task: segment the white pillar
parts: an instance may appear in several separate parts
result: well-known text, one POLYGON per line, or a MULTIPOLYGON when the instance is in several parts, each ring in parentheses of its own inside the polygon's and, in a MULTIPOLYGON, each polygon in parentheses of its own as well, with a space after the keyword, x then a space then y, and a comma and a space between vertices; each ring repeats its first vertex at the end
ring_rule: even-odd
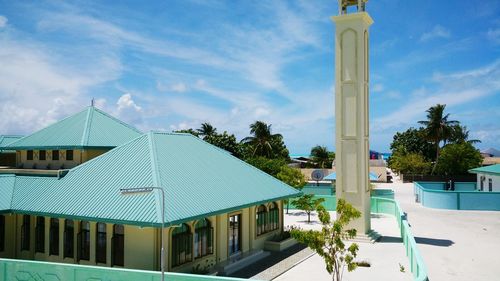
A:
POLYGON ((337 198, 343 198, 357 209, 362 212, 362 217, 351 224, 361 235, 368 233, 371 229, 370 220, 369 156, 369 47, 368 43, 369 39, 368 28, 373 22, 372 18, 365 12, 350 13, 332 17, 336 25, 335 44, 335 108, 336 130, 336 192, 337 198))

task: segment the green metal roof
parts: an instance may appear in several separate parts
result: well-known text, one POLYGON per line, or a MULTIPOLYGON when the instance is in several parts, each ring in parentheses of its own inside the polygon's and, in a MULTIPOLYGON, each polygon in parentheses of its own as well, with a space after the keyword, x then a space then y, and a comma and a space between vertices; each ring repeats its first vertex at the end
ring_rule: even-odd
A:
POLYGON ((300 192, 225 152, 189 134, 181 134, 150 132, 70 170, 66 176, 60 179, 44 177, 16 177, 11 206, 12 212, 112 222, 149 226, 161 224, 161 194, 156 191, 150 194, 134 195, 121 195, 119 188, 160 187, 165 191, 165 216, 166 226, 247 207, 258 204, 300 195, 300 192))
POLYGON ((6 145, 0 145, 0 149, 12 150, 31 149, 67 149, 90 148, 106 148, 115 147, 125 143, 143 134, 136 129, 125 123, 92 106, 91 106, 80 112, 66 118, 32 134, 6 145))
POLYGON ((469 172, 474 173, 485 173, 489 174, 500 175, 500 164, 497 164, 493 165, 476 168, 469 170, 469 172))
MULTIPOLYGON (((0 135, 0 147, 6 146, 13 142, 18 140, 24 136, 16 135, 0 135)), ((1 150, 0 148, 0 153, 3 153, 8 152, 6 153, 14 152, 15 154, 15 150, 1 150)))
POLYGON ((10 210, 15 181, 15 176, 13 175, 0 175, 0 213, 3 211, 10 210))

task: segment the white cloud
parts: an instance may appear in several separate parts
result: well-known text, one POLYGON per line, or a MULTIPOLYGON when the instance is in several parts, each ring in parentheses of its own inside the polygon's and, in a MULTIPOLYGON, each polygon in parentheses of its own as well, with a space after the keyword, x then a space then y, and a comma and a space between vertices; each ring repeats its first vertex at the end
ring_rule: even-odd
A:
POLYGON ((188 89, 187 85, 183 83, 176 83, 171 86, 171 90, 175 92, 182 93, 186 92, 188 89))
POLYGON ((440 25, 436 25, 433 29, 429 31, 422 34, 420 38, 420 41, 423 42, 430 41, 428 40, 439 38, 449 38, 452 36, 451 35, 450 31, 446 28, 440 25))
POLYGON ((487 31, 487 35, 488 39, 492 41, 496 44, 500 44, 500 28, 496 28, 494 29, 490 29, 487 31))
POLYGON ((371 92, 380 92, 384 90, 384 85, 380 83, 377 83, 376 85, 375 83, 371 89, 371 92))
POLYGON ((385 96, 390 99, 400 99, 402 97, 400 92, 395 90, 391 91, 390 91, 386 93, 385 92, 385 96))
POLYGON ((4 28, 7 24, 8 20, 7 17, 6 17, 2 15, 0 15, 0 28, 4 28))
POLYGON ((132 95, 128 93, 121 95, 117 102, 118 108, 119 111, 123 111, 131 109, 136 112, 139 112, 143 109, 139 106, 138 106, 132 98, 132 95))

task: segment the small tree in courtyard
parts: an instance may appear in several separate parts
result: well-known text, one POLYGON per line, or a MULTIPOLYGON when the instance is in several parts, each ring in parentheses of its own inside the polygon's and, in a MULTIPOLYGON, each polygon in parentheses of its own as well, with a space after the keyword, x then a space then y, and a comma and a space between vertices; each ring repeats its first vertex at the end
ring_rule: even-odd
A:
POLYGON ((312 230, 308 230, 292 229, 291 236, 301 243, 306 244, 320 256, 324 259, 327 271, 332 275, 332 280, 337 281, 342 281, 344 269, 346 265, 349 272, 356 269, 357 265, 354 260, 357 254, 359 248, 357 244, 353 243, 347 248, 344 240, 353 239, 356 235, 356 229, 345 229, 352 220, 360 217, 361 213, 344 200, 339 198, 337 205, 337 219, 332 222, 328 211, 321 205, 317 208, 319 218, 322 224, 322 231, 312 230))
MULTIPOLYGON (((290 167, 289 167, 285 165, 283 166, 282 166, 279 173, 277 174, 277 178, 282 181, 291 186, 299 190, 301 190, 306 184, 307 183, 304 176, 299 169, 290 167)), ((286 213, 288 214, 289 209, 288 206, 289 200, 284 200, 287 205, 286 213)))
POLYGON ((315 196, 312 194, 305 194, 296 201, 293 204, 298 208, 306 212, 308 216, 308 221, 306 222, 310 223, 310 216, 311 212, 317 209, 321 204, 321 203, 325 201, 323 198, 319 198, 315 199, 313 197, 315 196))

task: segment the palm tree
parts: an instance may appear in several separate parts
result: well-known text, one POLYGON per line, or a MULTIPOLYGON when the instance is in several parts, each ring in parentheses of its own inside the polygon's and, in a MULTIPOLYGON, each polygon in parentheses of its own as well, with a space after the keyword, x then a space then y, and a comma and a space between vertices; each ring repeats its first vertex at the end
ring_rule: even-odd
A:
POLYGON ((451 143, 468 143, 472 144, 481 143, 481 141, 477 139, 474 139, 470 140, 469 137, 470 132, 468 131, 466 126, 457 125, 453 125, 452 128, 450 136, 448 140, 451 143))
POLYGON ((199 134, 200 135, 205 136, 203 137, 211 136, 216 134, 216 128, 213 127, 210 123, 206 122, 201 124, 201 128, 196 130, 199 134))
POLYGON ((264 156, 271 157, 273 153, 273 149, 272 144, 273 140, 278 138, 282 138, 281 134, 272 134, 271 125, 268 125, 264 122, 260 121, 256 121, 256 122, 250 125, 250 132, 251 136, 249 136, 241 140, 242 143, 249 144, 251 145, 253 149, 252 156, 264 156))
POLYGON ((325 168, 325 164, 328 165, 328 163, 333 159, 330 159, 330 154, 326 147, 324 146, 317 145, 311 149, 311 153, 310 154, 312 157, 314 162, 317 163, 320 168, 325 168))
MULTIPOLYGON (((417 122, 425 126, 424 131, 424 137, 428 140, 434 143, 436 150, 436 165, 440 150, 440 145, 441 141, 445 142, 450 137, 452 130, 452 126, 458 125, 460 122, 453 120, 448 120, 449 114, 444 115, 444 112, 446 105, 442 104, 438 104, 431 107, 427 110, 427 120, 417 122)), ((435 164, 433 170, 436 166, 435 164)))

